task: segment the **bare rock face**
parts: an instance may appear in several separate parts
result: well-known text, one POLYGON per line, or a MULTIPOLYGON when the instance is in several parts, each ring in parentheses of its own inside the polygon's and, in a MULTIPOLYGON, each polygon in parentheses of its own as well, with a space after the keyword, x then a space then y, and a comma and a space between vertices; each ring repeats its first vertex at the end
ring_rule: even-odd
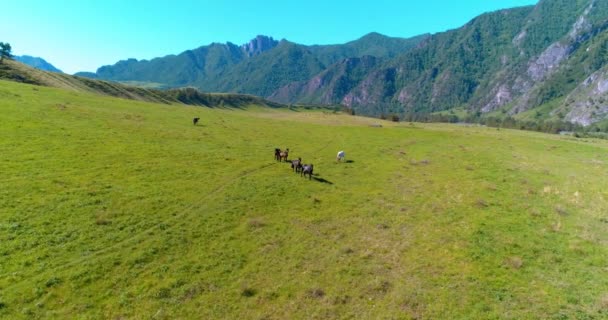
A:
POLYGON ((540 81, 545 79, 559 68, 561 62, 568 56, 571 51, 570 46, 557 42, 548 47, 536 60, 529 63, 527 73, 530 78, 535 81, 540 81))
POLYGON ((346 95, 340 103, 344 105, 351 108, 356 105, 371 104, 377 102, 373 100, 371 95, 374 82, 373 78, 368 78, 361 83, 357 88, 346 95))
POLYGON ((352 91, 346 95, 343 99, 341 103, 346 106, 351 107, 357 105, 374 104, 378 103, 380 99, 374 95, 374 91, 373 89, 376 82, 376 78, 372 75, 363 81, 352 91))
POLYGON ((586 126, 605 118, 608 114, 608 68, 604 68, 596 72, 583 81, 566 99, 566 107, 570 109, 565 118, 568 121, 586 126))
POLYGON ((307 81, 303 81, 289 84, 277 90, 268 98, 272 101, 287 103, 294 98, 303 103, 320 104, 333 104, 340 103, 349 92, 357 87, 364 79, 365 74, 374 68, 380 60, 371 56, 364 56, 359 58, 346 58, 334 64, 319 74, 307 81))
POLYGON ((588 22, 585 16, 581 16, 574 25, 573 28, 569 34, 570 39, 575 40, 579 37, 580 34, 588 32, 592 27, 591 23, 588 22))
POLYGON ((294 82, 280 88, 268 97, 269 100, 280 103, 289 104, 294 96, 296 96, 302 89, 306 84, 303 82, 294 82))
POLYGON ((590 4, 585 10, 582 16, 580 16, 576 23, 573 25, 572 29, 569 34, 570 40, 576 40, 580 35, 590 31, 592 27, 591 23, 588 22, 587 17, 590 13, 594 7, 596 1, 594 0, 590 4))
MULTIPOLYGON (((539 55, 530 59, 526 65, 522 65, 522 70, 513 72, 513 70, 507 72, 519 74, 515 79, 511 81, 504 79, 493 85, 492 89, 487 97, 481 107, 482 112, 490 112, 499 108, 509 103, 514 102, 513 106, 509 112, 512 115, 523 112, 529 109, 539 94, 539 90, 543 85, 545 81, 550 79, 567 61, 579 44, 587 39, 592 28, 592 24, 587 20, 595 5, 595 1, 592 1, 582 14, 573 24, 569 32, 560 40, 552 44, 548 47, 539 55)), ((528 35, 525 27, 512 41, 512 45, 516 48, 519 48, 528 35)), ((505 61, 501 60, 502 65, 506 65, 505 61)), ((519 54, 524 54, 521 50, 519 54)))
POLYGON ((527 36, 527 32, 524 28, 512 41, 513 45, 519 47, 523 41, 526 37, 527 36))
POLYGON ((398 96, 398 100, 401 104, 406 105, 411 99, 411 95, 407 87, 401 89, 398 96))
POLYGON ((493 99, 482 107, 482 112, 491 112, 512 101, 513 97, 511 92, 508 86, 503 84, 496 87, 492 90, 493 99))
POLYGON ((263 36, 264 35, 259 35, 248 43, 241 46, 242 49, 244 50, 248 57, 251 57, 259 54, 263 52, 271 49, 277 46, 279 42, 275 40, 271 37, 263 36))
POLYGON ((608 92, 608 79, 603 79, 597 84, 597 88, 596 90, 597 94, 606 94, 604 93, 608 92))
POLYGON ((572 53, 574 44, 581 41, 581 37, 590 31, 592 26, 587 20, 587 17, 593 8, 595 2, 592 2, 586 9, 573 25, 568 35, 567 39, 552 44, 534 61, 529 62, 527 73, 530 78, 535 81, 541 81, 547 79, 550 75, 554 73, 564 60, 572 53))

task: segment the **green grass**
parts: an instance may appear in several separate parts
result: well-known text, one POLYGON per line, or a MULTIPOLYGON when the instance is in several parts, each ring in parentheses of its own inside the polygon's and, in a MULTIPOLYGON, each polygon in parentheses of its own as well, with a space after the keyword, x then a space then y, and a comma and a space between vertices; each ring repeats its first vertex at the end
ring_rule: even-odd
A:
POLYGON ((531 109, 516 115, 514 119, 526 121, 550 120, 563 120, 556 114, 552 115, 552 111, 558 109, 563 103, 563 99, 556 99, 552 101, 536 108, 531 109))
POLYGON ((608 194, 605 177, 608 172, 608 143, 517 131, 442 125, 399 124, 324 112, 295 112, 251 106, 248 110, 231 110, 145 103, 0 81, 0 318, 15 319, 50 318, 98 319, 102 318, 299 319, 600 319, 608 317, 608 194), (273 147, 291 148, 290 155, 315 164, 315 179, 309 181, 290 172, 290 166, 273 161, 273 147), (334 163, 337 150, 345 150, 349 163, 334 163), (200 115, 203 124, 194 127, 190 119, 200 115), (381 122, 384 128, 369 126, 381 122))
POLYGON ((433 114, 437 114, 449 116, 454 115, 458 117, 459 119, 463 119, 467 117, 470 113, 463 107, 459 108, 453 108, 449 110, 445 110, 431 113, 433 114))

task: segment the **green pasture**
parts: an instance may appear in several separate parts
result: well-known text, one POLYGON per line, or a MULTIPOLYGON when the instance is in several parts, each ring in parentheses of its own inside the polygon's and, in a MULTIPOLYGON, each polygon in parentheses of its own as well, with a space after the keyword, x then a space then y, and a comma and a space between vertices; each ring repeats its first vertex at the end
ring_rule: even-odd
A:
POLYGON ((0 81, 0 319, 554 319, 608 319, 608 142, 472 126, 394 123, 327 112, 285 111, 256 107, 232 109, 161 105, 0 81), (291 148, 290 156, 314 164, 315 175, 311 181, 291 172, 290 165, 273 160, 274 147, 291 148), (335 163, 337 151, 345 150, 347 163, 335 163), (201 117, 201 124, 192 126, 192 117, 201 117))

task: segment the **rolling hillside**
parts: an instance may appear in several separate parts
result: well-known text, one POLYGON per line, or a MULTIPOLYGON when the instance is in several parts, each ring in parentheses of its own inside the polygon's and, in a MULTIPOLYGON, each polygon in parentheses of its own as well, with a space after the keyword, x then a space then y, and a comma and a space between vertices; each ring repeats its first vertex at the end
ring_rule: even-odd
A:
POLYGON ((30 66, 44 71, 55 72, 61 73, 62 71, 58 69, 51 64, 45 60, 39 57, 34 57, 26 55, 21 55, 23 56, 18 56, 14 57, 14 59, 20 62, 30 66))
POLYGON ((290 111, 251 104, 242 109, 209 108, 123 99, 70 89, 53 88, 0 80, 0 209, 0 319, 64 319, 68 318, 241 319, 603 319, 608 317, 608 245, 607 142, 471 126, 394 123, 327 112, 290 111), (291 148, 290 156, 314 164, 315 174, 311 180, 293 174, 288 164, 273 161, 274 147, 291 148), (345 149, 347 162, 335 163, 336 151, 345 149), (201 125, 192 126, 192 117, 202 117, 201 125))
POLYGON ((211 107, 234 107, 238 108, 252 104, 270 107, 283 107, 285 106, 251 95, 215 93, 204 93, 192 88, 183 88, 164 90, 150 89, 129 85, 68 75, 62 73, 48 72, 36 69, 15 61, 6 60, 0 66, 0 79, 3 79, 25 83, 71 90, 77 92, 91 93, 127 99, 168 104, 173 103, 211 107))

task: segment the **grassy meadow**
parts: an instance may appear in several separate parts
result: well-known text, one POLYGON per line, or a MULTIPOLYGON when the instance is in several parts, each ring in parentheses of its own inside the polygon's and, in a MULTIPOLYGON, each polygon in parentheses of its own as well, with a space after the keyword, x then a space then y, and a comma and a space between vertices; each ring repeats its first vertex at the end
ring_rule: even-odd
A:
POLYGON ((226 109, 154 104, 0 81, 0 319, 511 319, 608 319, 608 142, 471 126, 393 123, 326 112, 282 111, 268 108, 226 109), (311 181, 293 173, 288 164, 273 161, 274 147, 291 148, 290 158, 301 157, 305 163, 314 163, 315 175, 311 181), (335 154, 344 149, 348 163, 336 163, 335 154), (197 116, 203 119, 197 127, 190 121, 197 116))

